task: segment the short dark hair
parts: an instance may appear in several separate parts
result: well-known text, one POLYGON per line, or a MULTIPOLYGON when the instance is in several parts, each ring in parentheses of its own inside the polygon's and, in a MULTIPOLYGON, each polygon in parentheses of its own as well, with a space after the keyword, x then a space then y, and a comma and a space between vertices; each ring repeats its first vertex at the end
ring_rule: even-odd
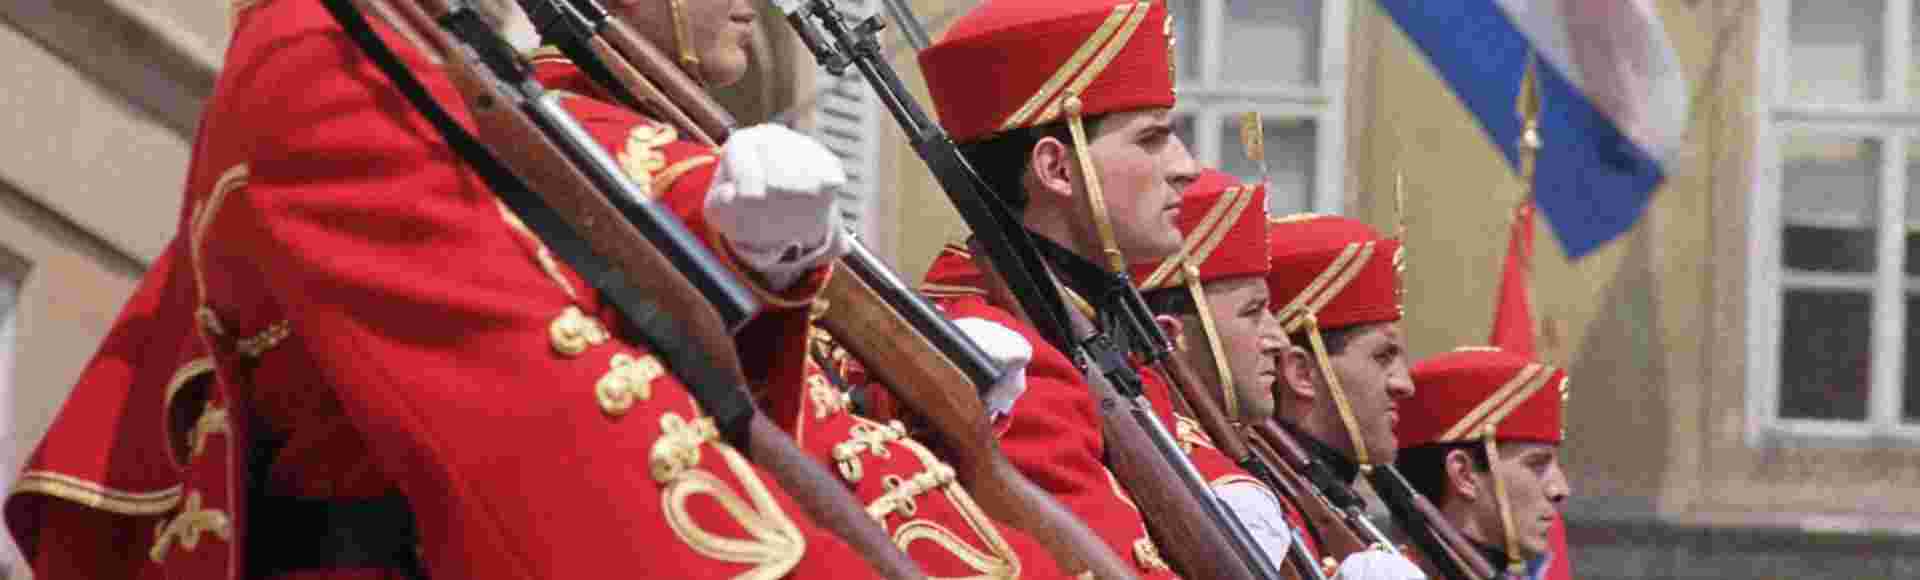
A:
MULTIPOLYGON (((1369 328, 1369 325, 1357 325, 1333 329, 1324 329, 1320 331, 1321 337, 1329 356, 1339 355, 1343 352, 1354 337, 1358 335, 1362 329, 1369 328)), ((1289 339, 1293 345, 1308 349, 1312 349, 1307 330, 1304 329, 1289 333, 1289 339)))
POLYGON ((1482 443, 1443 443, 1418 446, 1399 450, 1394 464, 1413 488, 1438 506, 1442 500, 1447 484, 1446 456, 1452 451, 1459 450, 1467 452, 1476 472, 1488 472, 1490 464, 1482 443))
MULTIPOLYGON (((1042 138, 1053 137, 1072 146, 1070 130, 1064 121, 1055 121, 1046 124, 1009 130, 959 145, 960 151, 1004 203, 1016 212, 1024 211, 1031 200, 1024 188, 1022 178, 1028 169, 1033 149, 1042 138)), ((1099 126, 1106 115, 1095 115, 1082 120, 1090 139, 1099 133, 1099 126)))
POLYGON ((1143 296, 1149 308, 1154 314, 1177 315, 1198 315, 1198 308, 1190 291, 1184 286, 1172 288, 1165 288, 1148 291, 1143 296))

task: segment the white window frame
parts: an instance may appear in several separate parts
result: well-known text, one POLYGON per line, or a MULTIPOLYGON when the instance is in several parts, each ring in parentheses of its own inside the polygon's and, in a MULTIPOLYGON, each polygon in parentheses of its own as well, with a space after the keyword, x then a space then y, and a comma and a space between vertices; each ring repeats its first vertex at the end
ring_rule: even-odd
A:
MULTIPOLYGON (((1906 277, 1905 223, 1908 151, 1920 138, 1920 106, 1911 106, 1907 78, 1912 64, 1913 16, 1916 0, 1885 0, 1887 8, 1881 46, 1882 104, 1808 105, 1781 102, 1790 91, 1791 42, 1759 42, 1755 52, 1757 79, 1754 188, 1749 197, 1747 275, 1747 363, 1748 388, 1746 442, 1755 447, 1784 444, 1920 445, 1920 423, 1903 423, 1906 309, 1908 290, 1920 291, 1920 277, 1906 277), (1780 147, 1793 131, 1809 131, 1824 135, 1874 138, 1880 142, 1879 191, 1874 272, 1861 275, 1787 271, 1781 260, 1784 251, 1780 147), (1871 290, 1871 372, 1866 421, 1790 419, 1779 416, 1781 343, 1785 291, 1789 288, 1871 290), (1849 278, 1871 277, 1870 282, 1849 278)), ((1760 7, 1760 39, 1790 39, 1792 0, 1762 0, 1760 7)))
POLYGON ((1240 151, 1221 151, 1223 127, 1240 115, 1253 110, 1265 117, 1291 117, 1312 120, 1316 125, 1314 193, 1309 203, 1310 211, 1340 213, 1344 199, 1345 170, 1347 54, 1351 0, 1321 0, 1318 86, 1313 88, 1282 84, 1260 86, 1221 81, 1221 45, 1217 31, 1223 30, 1226 2, 1198 1, 1197 38, 1177 38, 1181 45, 1199 48, 1197 74, 1181 73, 1178 79, 1178 101, 1173 113, 1192 117, 1193 142, 1187 144, 1195 157, 1211 168, 1219 166, 1224 155, 1241 155, 1240 151))

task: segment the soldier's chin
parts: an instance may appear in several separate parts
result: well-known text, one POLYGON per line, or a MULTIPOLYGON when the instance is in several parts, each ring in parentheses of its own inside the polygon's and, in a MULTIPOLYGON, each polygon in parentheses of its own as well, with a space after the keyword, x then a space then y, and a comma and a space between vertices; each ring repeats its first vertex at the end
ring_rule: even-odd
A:
POLYGON ((750 67, 750 60, 745 50, 737 47, 725 47, 705 57, 700 64, 701 74, 713 88, 721 88, 731 86, 743 80, 750 67))

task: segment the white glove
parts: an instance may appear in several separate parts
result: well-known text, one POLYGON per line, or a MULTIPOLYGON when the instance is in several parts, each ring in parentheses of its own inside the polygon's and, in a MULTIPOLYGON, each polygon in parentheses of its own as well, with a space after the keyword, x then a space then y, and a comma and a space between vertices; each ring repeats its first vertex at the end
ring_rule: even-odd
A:
POLYGON ((1335 580, 1427 580, 1425 574, 1414 564, 1405 557, 1378 550, 1365 550, 1348 556, 1338 569, 1334 576, 1335 580))
POLYGON ((1026 368, 1033 356, 1033 347, 1021 334, 998 323, 982 318, 970 317, 953 320, 954 325, 978 345, 1002 372, 1001 380, 988 390, 984 399, 988 417, 993 420, 1010 413, 1015 403, 1026 389, 1026 368))
POLYGON ((709 223, 728 240, 734 251, 777 292, 786 290, 805 272, 846 254, 848 247, 835 198, 847 180, 840 160, 814 139, 779 125, 765 124, 735 131, 720 151, 721 158, 705 201, 704 214, 709 223))
POLYGON ((1280 565, 1287 557, 1292 539, 1290 524, 1276 496, 1259 485, 1243 480, 1213 487, 1215 494, 1236 516, 1273 563, 1280 565))

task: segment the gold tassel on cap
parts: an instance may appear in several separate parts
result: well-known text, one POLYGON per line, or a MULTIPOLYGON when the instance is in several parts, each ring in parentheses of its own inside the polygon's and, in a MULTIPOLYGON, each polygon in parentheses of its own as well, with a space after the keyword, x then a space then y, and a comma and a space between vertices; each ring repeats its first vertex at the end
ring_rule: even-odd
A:
POLYGON ((1195 303, 1195 309, 1208 343, 1217 372, 1228 420, 1236 424, 1241 422, 1238 407, 1233 375, 1224 355, 1225 349, 1212 316, 1209 303, 1203 288, 1198 267, 1190 262, 1182 266, 1185 283, 1195 303))
POLYGON ((1085 181, 1087 206, 1094 222, 1103 254, 1107 257, 1109 269, 1116 272, 1127 272, 1128 264, 1118 245, 1117 238, 1106 205, 1099 177, 1090 154, 1089 143, 1082 117, 1082 103, 1076 94, 1070 94, 1065 97, 1064 107, 1077 158, 1085 181))
POLYGON ((1503 528, 1505 549, 1508 559, 1508 572, 1516 578, 1525 573, 1525 563, 1518 548, 1518 540, 1511 509, 1503 481, 1498 472, 1499 455, 1497 450, 1495 425, 1490 423, 1482 430, 1489 471, 1492 481, 1503 528))
POLYGON ((1354 460, 1364 472, 1370 471, 1371 463, 1362 433, 1343 388, 1333 368, 1321 335, 1316 316, 1310 312, 1303 316, 1308 336, 1318 364, 1328 384, 1328 390, 1334 401, 1343 424, 1349 435, 1354 451, 1354 460))

